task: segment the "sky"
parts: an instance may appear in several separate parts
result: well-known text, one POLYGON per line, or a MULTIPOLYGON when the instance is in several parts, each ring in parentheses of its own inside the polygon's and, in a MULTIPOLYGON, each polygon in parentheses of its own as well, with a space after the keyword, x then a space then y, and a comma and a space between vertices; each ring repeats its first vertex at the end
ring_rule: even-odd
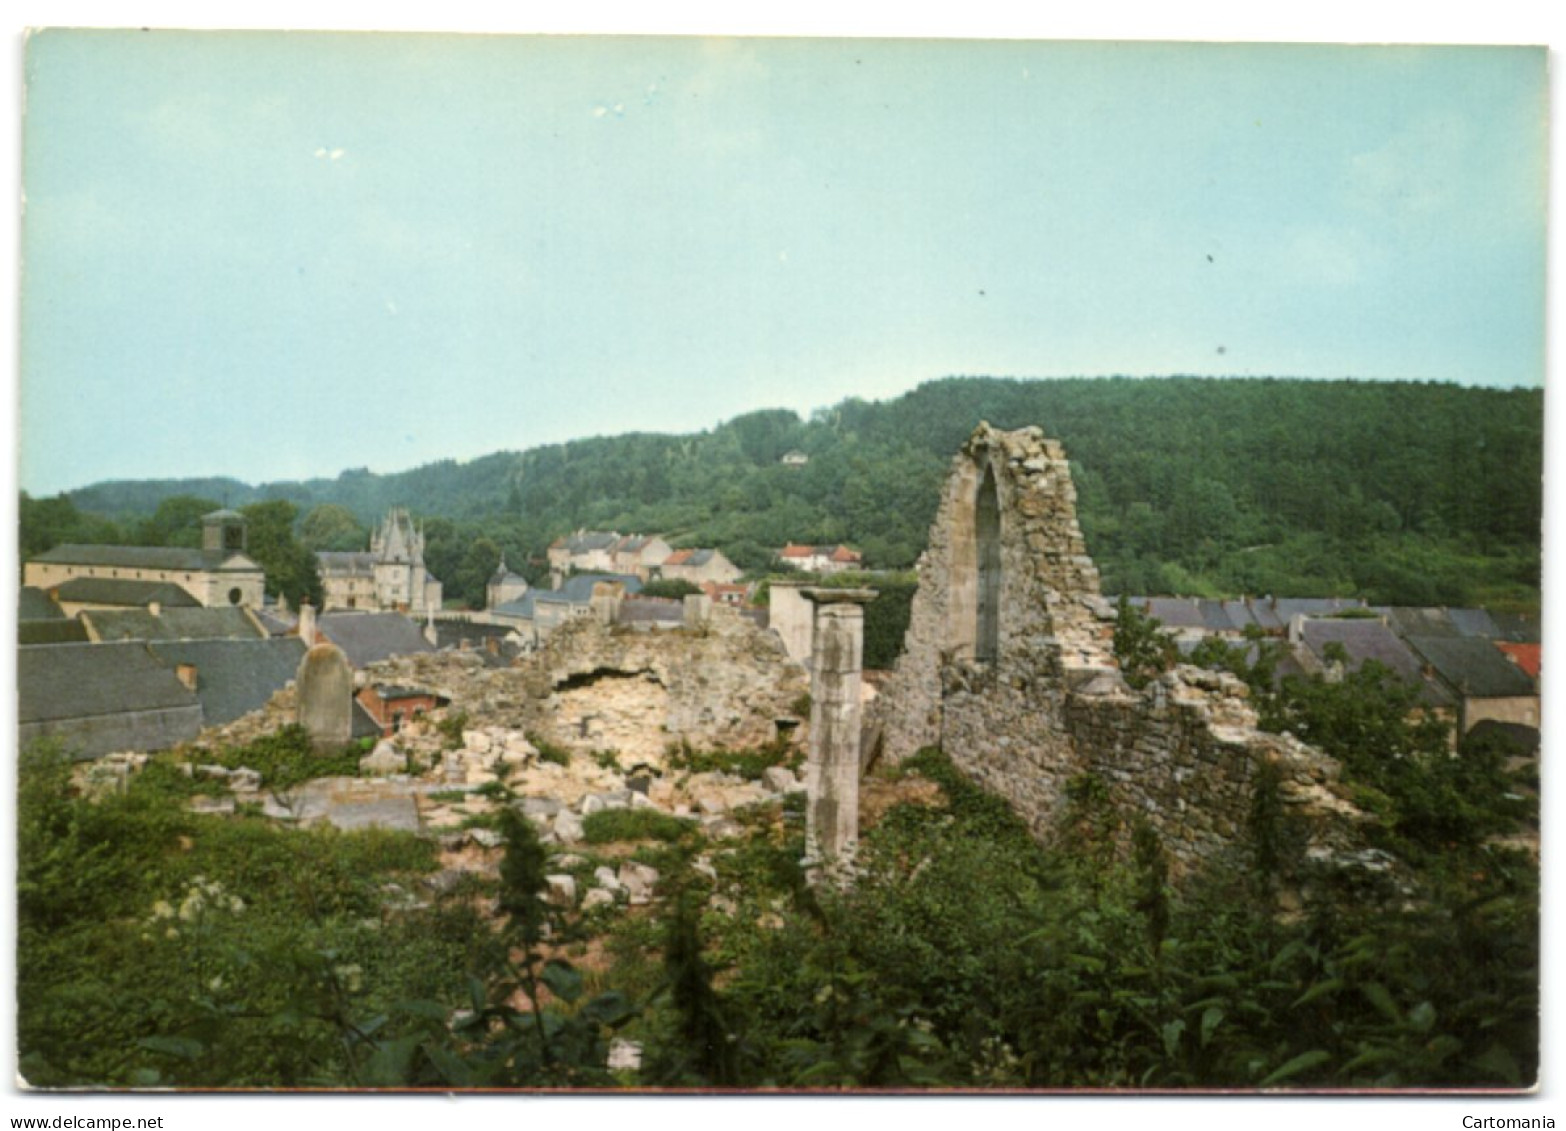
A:
POLYGON ((23 177, 20 486, 39 496, 101 480, 227 474, 251 482, 413 466, 602 433, 697 430, 758 407, 812 410, 854 395, 881 400, 938 377, 1193 373, 1430 379, 1502 386, 1541 385, 1544 372, 1546 53, 1538 48, 554 37, 50 30, 27 41, 23 177))

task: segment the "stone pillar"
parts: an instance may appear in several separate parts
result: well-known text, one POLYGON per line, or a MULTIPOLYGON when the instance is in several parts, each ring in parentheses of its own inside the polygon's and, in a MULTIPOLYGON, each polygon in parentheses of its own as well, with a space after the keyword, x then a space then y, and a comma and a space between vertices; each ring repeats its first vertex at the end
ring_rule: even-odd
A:
POLYGON ((621 597, 616 593, 595 593, 590 599, 590 608, 592 617, 600 624, 611 628, 618 621, 621 604, 621 597))
POLYGON ((871 589, 815 588, 801 590, 813 606, 810 754, 806 770, 807 800, 807 865, 819 864, 837 868, 851 866, 858 835, 859 750, 861 725, 861 681, 863 638, 863 606, 878 595, 871 589))
POLYGON ((308 649, 313 648, 318 641, 318 633, 315 607, 306 601, 301 603, 298 614, 298 636, 308 649))
POLYGON ((306 730, 317 753, 333 753, 351 740, 354 680, 352 668, 344 653, 329 641, 311 647, 302 661, 296 679, 297 723, 306 730))
POLYGON ((710 596, 703 594, 688 594, 683 599, 683 622, 686 627, 695 628, 701 627, 710 621, 712 605, 710 596))

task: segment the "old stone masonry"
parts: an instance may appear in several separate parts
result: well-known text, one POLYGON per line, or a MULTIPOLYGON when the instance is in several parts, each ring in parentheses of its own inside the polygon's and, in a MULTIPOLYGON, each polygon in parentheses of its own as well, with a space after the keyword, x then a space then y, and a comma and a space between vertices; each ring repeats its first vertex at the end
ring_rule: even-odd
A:
POLYGON ((1158 830, 1179 872, 1227 852, 1246 827, 1258 766, 1269 761, 1281 769, 1283 799, 1309 830, 1309 854, 1321 858, 1359 847, 1363 813, 1339 795, 1337 762, 1294 738, 1259 731, 1242 682, 1230 676, 1182 665, 1136 693, 1122 680, 1112 649, 1114 608, 1101 596, 1097 569, 1086 551, 1076 516, 1074 487, 1066 454, 1037 428, 1005 432, 980 424, 952 463, 926 553, 919 562, 920 581, 902 658, 876 705, 882 756, 895 762, 926 746, 939 745, 971 778, 1004 797, 1041 837, 1056 825, 1069 783, 1083 774, 1097 777, 1122 815, 1141 815, 1158 830))

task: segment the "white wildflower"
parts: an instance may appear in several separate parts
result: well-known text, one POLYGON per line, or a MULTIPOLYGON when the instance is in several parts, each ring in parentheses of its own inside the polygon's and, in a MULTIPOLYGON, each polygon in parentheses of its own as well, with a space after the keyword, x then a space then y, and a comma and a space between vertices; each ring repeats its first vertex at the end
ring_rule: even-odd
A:
POLYGON ((333 973, 343 984, 348 993, 358 993, 362 986, 362 968, 356 964, 334 966, 333 973))

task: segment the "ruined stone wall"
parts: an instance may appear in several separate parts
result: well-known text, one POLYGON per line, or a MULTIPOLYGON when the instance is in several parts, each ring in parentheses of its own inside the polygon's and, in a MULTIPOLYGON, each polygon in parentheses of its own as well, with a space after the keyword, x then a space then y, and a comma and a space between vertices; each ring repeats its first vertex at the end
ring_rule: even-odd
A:
POLYGON ((749 748, 774 740, 779 719, 793 718, 810 682, 804 668, 790 660, 780 640, 728 610, 714 608, 700 629, 685 628, 654 634, 604 626, 592 620, 574 621, 551 636, 543 650, 528 662, 530 688, 538 707, 538 732, 550 741, 575 750, 615 750, 622 759, 660 761, 666 748, 684 741, 697 748, 749 748))
MULTIPOLYGON (((574 619, 552 634, 543 648, 508 667, 488 668, 476 652, 427 653, 400 657, 371 665, 357 676, 358 683, 390 683, 430 690, 452 701, 447 713, 466 713, 471 727, 494 726, 525 732, 574 752, 614 751, 625 766, 640 760, 660 764, 667 748, 684 742, 699 750, 753 748, 775 740, 778 720, 807 721, 797 713, 809 688, 808 672, 789 658, 777 637, 729 609, 713 609, 705 625, 647 634, 629 626, 609 627, 590 617, 574 619)), ((292 683, 259 711, 200 737, 207 744, 241 743, 296 720, 298 692, 292 683)), ((806 727, 798 725, 794 738, 802 741, 806 727)))
POLYGON ((1034 428, 1005 434, 981 424, 952 464, 920 576, 904 653, 875 707, 886 759, 899 761, 923 746, 938 745, 970 776, 1008 801, 1041 838, 1056 828, 1071 779, 1089 773, 1102 781, 1123 817, 1143 817, 1159 830, 1181 869, 1227 852, 1248 821, 1258 764, 1265 759, 1281 765, 1284 800, 1309 818, 1314 841, 1335 846, 1349 844, 1360 813, 1333 793, 1337 763, 1293 739, 1259 732, 1239 680, 1194 668, 1180 667, 1136 693, 1124 683, 1112 654, 1113 610, 1101 596, 1097 571, 1086 552, 1075 514, 1075 493, 1064 451, 1034 428))

